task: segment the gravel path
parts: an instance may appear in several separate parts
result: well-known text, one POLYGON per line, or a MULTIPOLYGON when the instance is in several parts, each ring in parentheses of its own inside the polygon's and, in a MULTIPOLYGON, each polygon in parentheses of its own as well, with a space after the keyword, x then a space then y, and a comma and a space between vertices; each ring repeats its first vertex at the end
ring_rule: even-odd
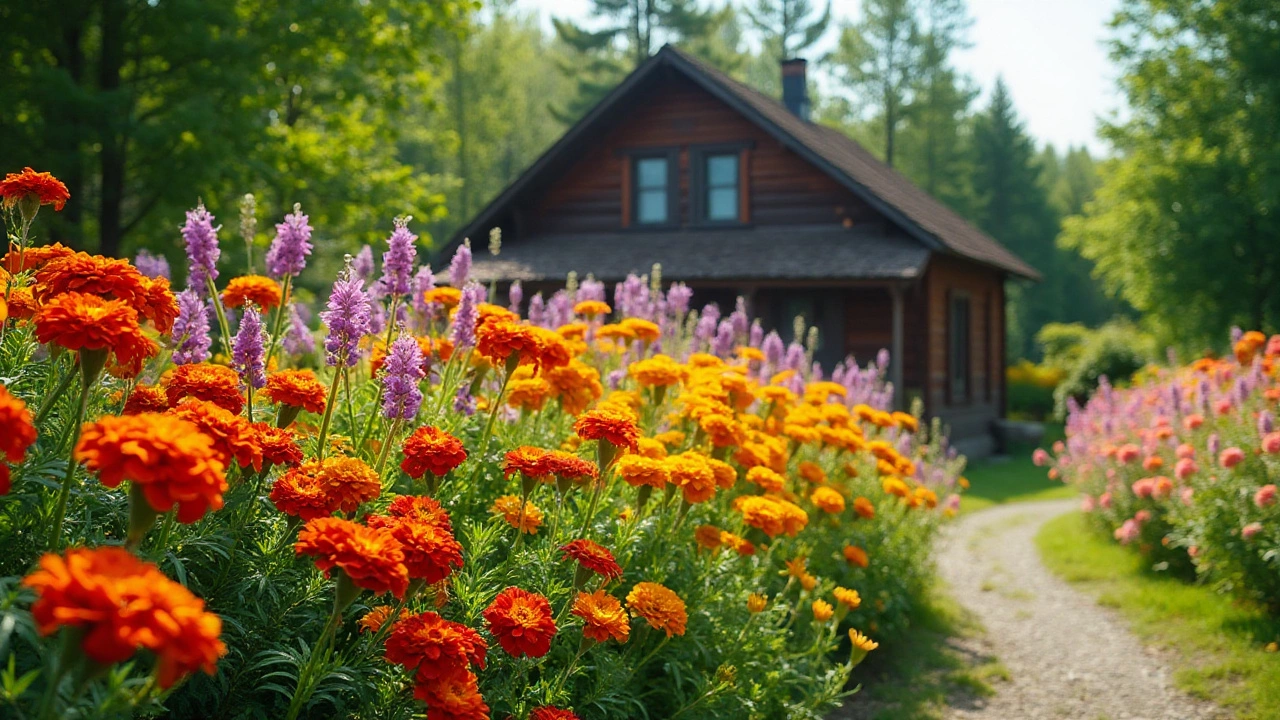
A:
MULTIPOLYGON (((937 554, 938 569, 956 600, 976 617, 986 632, 971 638, 954 638, 949 644, 976 663, 996 658, 1009 670, 1009 681, 991 680, 998 694, 989 698, 965 698, 952 703, 943 716, 948 720, 1202 720, 1227 717, 1210 704, 1190 698, 1172 686, 1170 665, 1160 653, 1144 647, 1125 627, 1122 618, 1043 568, 1033 539, 1046 521, 1078 507, 1075 500, 1000 505, 959 519, 946 529, 937 554)), ((856 695, 849 715, 836 717, 858 717, 856 695)))

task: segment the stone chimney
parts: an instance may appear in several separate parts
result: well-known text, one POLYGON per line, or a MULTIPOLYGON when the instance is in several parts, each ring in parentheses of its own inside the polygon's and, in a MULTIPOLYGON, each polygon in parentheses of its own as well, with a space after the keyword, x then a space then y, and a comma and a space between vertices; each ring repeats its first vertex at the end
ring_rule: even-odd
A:
POLYGON ((794 114, 804 120, 809 120, 810 112, 810 103, 807 92, 807 60, 799 58, 795 58, 781 61, 781 75, 783 94, 782 98, 785 106, 794 114))

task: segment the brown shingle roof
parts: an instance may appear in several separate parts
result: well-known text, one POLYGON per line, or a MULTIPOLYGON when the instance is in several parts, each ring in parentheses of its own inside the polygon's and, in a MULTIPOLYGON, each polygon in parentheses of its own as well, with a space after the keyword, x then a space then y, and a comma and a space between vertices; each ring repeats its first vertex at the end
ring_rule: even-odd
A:
POLYGON ((668 45, 639 67, 573 127, 441 249, 444 256, 464 240, 486 230, 505 209, 528 189, 538 186, 542 175, 564 165, 576 140, 587 135, 597 121, 610 116, 618 102, 661 67, 673 67, 768 131, 786 146, 845 185, 929 249, 964 257, 1024 278, 1039 279, 1041 274, 994 239, 883 163, 855 141, 836 130, 808 122, 791 113, 780 102, 737 81, 688 54, 668 45))
POLYGON ((571 270, 604 281, 618 281, 630 274, 647 274, 654 263, 661 263, 663 278, 672 281, 775 280, 912 279, 922 274, 930 252, 914 239, 861 226, 850 229, 827 226, 778 226, 737 229, 702 229, 694 231, 652 232, 621 231, 610 233, 559 235, 538 235, 504 242, 497 257, 476 253, 472 275, 479 281, 562 281, 571 270))

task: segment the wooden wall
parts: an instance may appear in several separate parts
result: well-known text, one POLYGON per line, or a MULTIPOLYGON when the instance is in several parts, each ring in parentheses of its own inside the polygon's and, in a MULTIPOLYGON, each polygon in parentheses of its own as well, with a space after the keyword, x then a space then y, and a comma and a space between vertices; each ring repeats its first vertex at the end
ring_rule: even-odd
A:
POLYGON ((562 233, 612 231, 621 228, 626 161, 623 150, 680 147, 680 191, 679 216, 682 225, 691 222, 689 195, 690 170, 689 145, 701 144, 751 142, 746 158, 749 222, 755 225, 844 223, 877 220, 873 210, 844 187, 783 146, 763 130, 683 76, 674 73, 660 79, 638 97, 630 114, 585 148, 580 159, 525 207, 528 233, 562 233))

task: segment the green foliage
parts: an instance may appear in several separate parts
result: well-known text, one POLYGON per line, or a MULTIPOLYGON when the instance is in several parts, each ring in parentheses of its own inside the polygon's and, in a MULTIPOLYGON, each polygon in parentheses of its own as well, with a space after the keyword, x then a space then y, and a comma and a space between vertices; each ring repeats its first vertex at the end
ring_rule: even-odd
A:
POLYGON ((1225 327, 1235 324, 1270 330, 1280 325, 1280 293, 1275 270, 1280 267, 1280 246, 1270 240, 1278 233, 1280 145, 1275 136, 1275 119, 1280 112, 1280 82, 1274 70, 1280 62, 1280 34, 1270 4, 1246 0, 1206 3, 1193 0, 1129 0, 1115 16, 1110 52, 1122 71, 1120 84, 1130 107, 1121 120, 1104 124, 1103 136, 1115 146, 1119 156, 1100 167, 1102 182, 1095 199, 1067 223, 1063 243, 1093 262, 1106 290, 1162 323, 1182 346, 1199 350, 1225 327))
POLYGON ((1157 356, 1154 339, 1130 322, 1119 319, 1090 332, 1079 345, 1077 357, 1054 394, 1058 418, 1066 417, 1068 398, 1083 403, 1098 386, 1100 379, 1105 376, 1113 385, 1124 385, 1136 372, 1155 360, 1157 356))
POLYGON ((743 13, 758 36, 764 51, 762 55, 776 65, 779 61, 800 57, 824 35, 830 24, 832 16, 832 4, 829 0, 820 15, 812 0, 755 0, 750 4, 744 5, 743 13))

